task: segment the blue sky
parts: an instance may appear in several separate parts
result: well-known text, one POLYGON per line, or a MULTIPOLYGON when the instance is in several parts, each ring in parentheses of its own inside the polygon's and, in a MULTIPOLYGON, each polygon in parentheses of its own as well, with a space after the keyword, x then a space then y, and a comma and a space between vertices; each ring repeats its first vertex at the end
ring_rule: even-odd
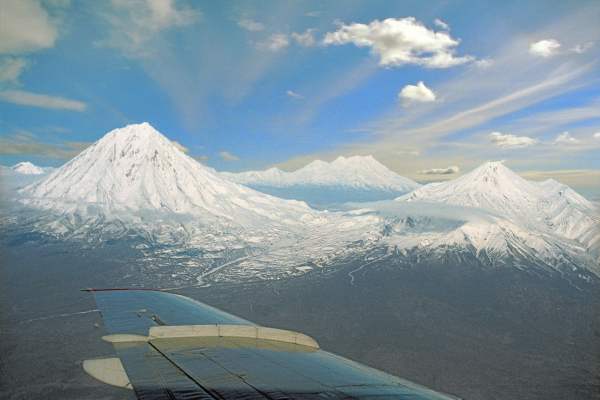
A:
POLYGON ((510 1, 496 2, 468 1, 346 1, 342 2, 278 1, 238 1, 234 2, 149 0, 92 2, 4 0, 0 16, 0 163, 8 165, 28 159, 42 165, 60 165, 106 132, 129 123, 148 121, 202 162, 221 170, 246 170, 277 165, 291 170, 317 158, 330 159, 340 155, 371 154, 396 172, 423 182, 451 178, 487 160, 505 159, 510 167, 533 179, 556 178, 591 196, 600 196, 600 4, 596 1, 510 1))

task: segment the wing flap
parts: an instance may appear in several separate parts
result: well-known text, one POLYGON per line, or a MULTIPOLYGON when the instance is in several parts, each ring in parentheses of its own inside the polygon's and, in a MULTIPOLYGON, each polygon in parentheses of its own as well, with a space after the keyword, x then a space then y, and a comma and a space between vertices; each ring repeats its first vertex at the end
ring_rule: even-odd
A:
POLYGON ((112 342, 138 398, 146 400, 180 399, 221 400, 282 400, 286 399, 309 400, 388 400, 448 400, 456 399, 324 351, 309 337, 293 332, 261 327, 245 320, 184 297, 158 291, 119 290, 115 291, 94 291, 96 301, 103 317, 112 342))
POLYGON ((143 400, 188 400, 192 399, 205 400, 216 400, 212 396, 176 366, 167 359, 159 352, 147 343, 137 342, 139 343, 114 343, 114 347, 124 367, 138 399, 143 400))
POLYGON ((152 344, 167 357, 211 392, 225 399, 237 399, 241 397, 252 399, 260 398, 275 399, 306 399, 343 398, 342 393, 318 382, 296 373, 283 365, 275 365, 265 357, 265 353, 276 351, 292 355, 299 352, 313 353, 317 350, 313 348, 294 344, 259 339, 226 337, 215 337, 211 338, 190 338, 153 340, 152 344))

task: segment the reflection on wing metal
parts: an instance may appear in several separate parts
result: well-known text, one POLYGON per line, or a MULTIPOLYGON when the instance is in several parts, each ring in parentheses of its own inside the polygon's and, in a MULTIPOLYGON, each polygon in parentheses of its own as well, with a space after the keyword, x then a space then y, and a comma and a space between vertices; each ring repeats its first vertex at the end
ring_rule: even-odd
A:
POLYGON ((103 291, 94 293, 109 331, 116 338, 112 342, 138 397, 142 399, 195 399, 244 400, 267 399, 273 400, 292 399, 377 399, 448 400, 453 398, 319 349, 314 340, 296 332, 260 327, 237 317, 184 297, 156 291, 103 291), (159 316, 164 325, 157 324, 152 315, 159 316))

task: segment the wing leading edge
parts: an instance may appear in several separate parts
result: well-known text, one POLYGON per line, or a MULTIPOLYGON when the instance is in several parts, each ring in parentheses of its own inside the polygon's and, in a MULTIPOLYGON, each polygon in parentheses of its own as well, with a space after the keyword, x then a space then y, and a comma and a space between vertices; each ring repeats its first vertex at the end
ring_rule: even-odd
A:
POLYGON ((322 350, 312 338, 296 332, 262 327, 189 298, 159 291, 135 290, 104 290, 93 292, 109 333, 105 339, 112 342, 129 381, 139 399, 176 399, 261 400, 306 399, 310 400, 347 399, 367 400, 374 399, 449 400, 454 398, 322 350))

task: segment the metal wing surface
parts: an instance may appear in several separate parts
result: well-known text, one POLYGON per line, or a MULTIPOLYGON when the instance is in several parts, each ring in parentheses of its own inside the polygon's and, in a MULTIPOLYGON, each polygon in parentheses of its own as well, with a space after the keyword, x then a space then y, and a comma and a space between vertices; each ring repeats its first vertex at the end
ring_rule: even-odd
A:
POLYGON ((133 389, 139 399, 202 399, 235 400, 331 399, 384 400, 388 399, 441 400, 456 399, 322 350, 314 339, 300 333, 285 330, 262 327, 189 298, 159 291, 139 290, 92 290, 109 334, 103 338, 113 343, 118 359, 102 360, 85 360, 84 367, 90 374, 104 382, 133 389))

